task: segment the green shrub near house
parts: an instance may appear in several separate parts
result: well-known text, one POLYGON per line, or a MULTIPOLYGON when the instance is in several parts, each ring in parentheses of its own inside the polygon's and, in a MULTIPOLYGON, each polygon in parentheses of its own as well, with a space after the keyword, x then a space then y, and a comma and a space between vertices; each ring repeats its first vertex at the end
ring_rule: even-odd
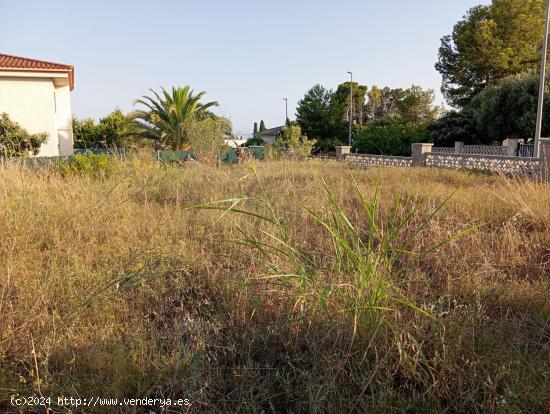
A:
POLYGON ((293 122, 284 128, 280 137, 275 142, 273 146, 275 150, 283 151, 300 159, 306 158, 310 156, 317 141, 309 139, 307 136, 302 134, 301 128, 297 122, 293 122))
POLYGON ((48 140, 48 133, 39 133, 31 134, 16 122, 10 119, 7 113, 2 113, 0 116, 0 157, 26 157, 32 155, 37 155, 41 146, 48 140))

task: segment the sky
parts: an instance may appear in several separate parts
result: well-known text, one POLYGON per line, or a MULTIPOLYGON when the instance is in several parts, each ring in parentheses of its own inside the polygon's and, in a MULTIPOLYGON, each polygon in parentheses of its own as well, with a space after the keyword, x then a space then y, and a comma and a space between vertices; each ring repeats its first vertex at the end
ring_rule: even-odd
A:
POLYGON ((443 102, 439 93, 441 78, 434 68, 441 37, 451 33, 453 25, 474 5, 491 3, 487 0, 395 0, 391 1, 357 0, 285 0, 269 1, 255 0, 166 1, 87 0, 0 0, 0 52, 75 65, 75 88, 72 94, 72 110, 77 117, 99 119, 117 107, 126 112, 132 110, 134 100, 162 87, 190 85, 195 91, 206 91, 205 101, 218 101, 220 105, 216 112, 231 119, 235 134, 250 134, 254 122, 263 119, 268 128, 282 124, 286 118, 284 98, 288 98, 289 116, 293 120, 297 103, 312 86, 318 83, 332 90, 350 78, 346 71, 353 71, 355 81, 371 86, 409 87, 412 83, 436 90, 438 104, 443 102))

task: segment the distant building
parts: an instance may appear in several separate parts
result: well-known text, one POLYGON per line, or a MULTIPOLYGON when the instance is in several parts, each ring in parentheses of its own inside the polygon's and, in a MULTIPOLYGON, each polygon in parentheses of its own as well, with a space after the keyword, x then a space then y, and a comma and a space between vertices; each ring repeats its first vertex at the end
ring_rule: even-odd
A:
POLYGON ((283 131, 286 127, 285 125, 277 127, 258 132, 255 137, 261 138, 264 142, 266 144, 272 144, 277 140, 275 139, 279 138, 283 131))
POLYGON ((238 138, 228 138, 224 139, 225 144, 232 148, 236 148, 243 145, 247 142, 247 139, 245 138, 240 137, 238 138))
POLYGON ((71 110, 70 93, 74 87, 74 68, 70 65, 62 64, 15 56, 0 54, 0 113, 7 113, 13 121, 17 122, 30 133, 48 132, 48 140, 40 149, 39 156, 73 155, 72 114, 71 110))

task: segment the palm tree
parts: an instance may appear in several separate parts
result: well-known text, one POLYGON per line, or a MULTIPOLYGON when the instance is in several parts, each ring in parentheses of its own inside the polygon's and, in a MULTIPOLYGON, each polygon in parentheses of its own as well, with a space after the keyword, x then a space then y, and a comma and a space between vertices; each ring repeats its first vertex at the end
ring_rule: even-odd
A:
POLYGON ((143 99, 137 99, 133 105, 143 105, 147 109, 135 111, 128 115, 135 129, 135 134, 138 138, 156 141, 160 147, 170 147, 174 149, 183 149, 188 142, 187 131, 190 122, 201 120, 214 115, 209 112, 209 108, 218 106, 218 102, 209 102, 204 104, 199 101, 206 93, 203 91, 195 95, 188 85, 184 87, 172 87, 171 93, 162 87, 160 95, 151 89, 154 97, 143 96, 143 99))

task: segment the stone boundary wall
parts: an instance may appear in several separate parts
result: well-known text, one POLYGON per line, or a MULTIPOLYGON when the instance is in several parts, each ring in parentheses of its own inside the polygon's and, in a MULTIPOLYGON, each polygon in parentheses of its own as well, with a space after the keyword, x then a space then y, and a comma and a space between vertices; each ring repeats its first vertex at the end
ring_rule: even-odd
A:
POLYGON ((412 166, 412 157, 386 156, 379 155, 361 154, 345 154, 343 158, 345 161, 364 166, 389 166, 408 167, 412 166))
POLYGON ((456 169, 461 169, 478 170, 495 172, 507 175, 537 175, 541 173, 542 167, 540 159, 536 159, 524 157, 512 157, 497 155, 485 155, 434 153, 424 153, 425 160, 424 165, 428 167, 434 167, 456 169))
MULTIPOLYGON (((429 167, 455 169, 478 170, 498 173, 511 176, 529 176, 540 177, 550 181, 550 138, 540 138, 540 158, 514 156, 513 154, 505 155, 491 155, 465 154, 458 150, 454 153, 444 152, 432 152, 433 143, 411 143, 411 157, 400 157, 350 153, 351 147, 345 146, 337 147, 337 159, 363 166, 429 167)), ((459 148, 462 145, 454 145, 459 148)), ((500 147, 502 152, 504 147, 500 147)))
POLYGON ((463 145, 465 146, 445 147, 432 147, 432 153, 456 154, 475 155, 495 155, 506 156, 510 155, 509 152, 508 147, 504 146, 495 146, 473 145, 463 145))

